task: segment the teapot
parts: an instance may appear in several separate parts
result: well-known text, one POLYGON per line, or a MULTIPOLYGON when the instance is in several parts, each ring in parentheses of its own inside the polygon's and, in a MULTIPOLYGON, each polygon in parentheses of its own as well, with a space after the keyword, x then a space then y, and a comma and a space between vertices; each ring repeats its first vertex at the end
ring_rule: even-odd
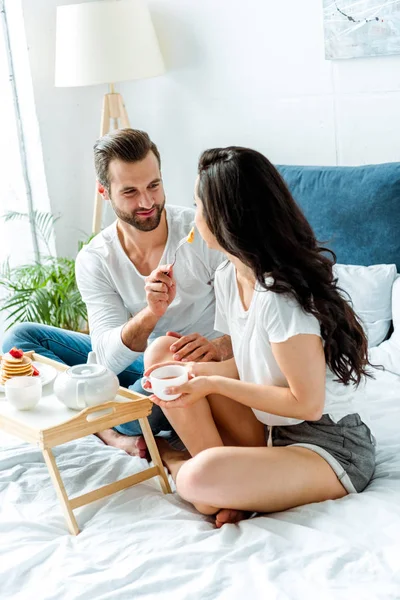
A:
POLYGON ((116 396, 119 385, 119 381, 116 375, 104 366, 97 364, 95 352, 91 351, 88 355, 87 363, 74 366, 59 374, 54 383, 54 393, 58 399, 70 409, 79 410, 109 401, 113 400, 116 396))

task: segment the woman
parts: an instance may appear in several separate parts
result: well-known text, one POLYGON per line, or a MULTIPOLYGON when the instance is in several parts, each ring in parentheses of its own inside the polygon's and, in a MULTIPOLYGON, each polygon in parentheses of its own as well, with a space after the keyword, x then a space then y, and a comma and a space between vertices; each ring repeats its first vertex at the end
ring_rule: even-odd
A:
MULTIPOLYGON (((234 358, 220 363, 189 363, 189 383, 169 390, 171 394, 182 393, 176 401, 164 402, 153 396, 152 400, 161 407, 188 449, 190 457, 161 445, 161 453, 175 480, 178 493, 205 514, 217 514, 217 526, 243 518, 243 511, 273 512, 313 502, 339 498, 364 489, 373 475, 375 462, 374 442, 369 429, 352 409, 352 392, 368 374, 367 341, 362 328, 349 304, 342 297, 332 272, 333 261, 327 257, 327 250, 319 246, 311 228, 276 169, 263 155, 250 149, 230 147, 205 151, 200 159, 195 192, 197 229, 209 247, 224 252, 229 262, 216 271, 215 286, 217 303, 215 329, 232 337, 234 358), (268 429, 268 444, 265 435, 265 425, 268 429)), ((168 358, 169 341, 162 338, 153 344, 145 356, 146 374, 168 358)))

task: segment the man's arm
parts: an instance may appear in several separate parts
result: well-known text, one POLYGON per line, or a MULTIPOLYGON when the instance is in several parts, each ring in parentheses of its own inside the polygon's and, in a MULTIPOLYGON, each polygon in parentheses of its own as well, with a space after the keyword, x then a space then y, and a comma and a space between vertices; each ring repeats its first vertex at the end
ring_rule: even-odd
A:
POLYGON ((76 260, 76 279, 81 296, 87 307, 92 346, 97 355, 99 363, 118 374, 126 368, 145 350, 149 336, 171 301, 170 296, 174 294, 175 285, 171 278, 166 276, 165 271, 159 276, 167 278, 168 284, 156 280, 158 275, 154 272, 146 280, 146 290, 148 306, 131 318, 120 296, 111 284, 99 258, 86 251, 81 251, 76 260), (169 290, 165 291, 167 286, 169 290))
POLYGON ((192 361, 200 362, 219 361, 227 360, 233 356, 231 340, 230 335, 225 335, 219 338, 209 340, 198 333, 189 334, 183 336, 176 332, 169 331, 165 334, 179 339, 171 343, 170 351, 173 353, 173 359, 177 361, 189 362, 192 361))
POLYGON ((121 334, 121 339, 124 345, 134 351, 139 352, 144 352, 147 346, 148 339, 155 327, 159 319, 146 307, 127 322, 122 329, 121 334))
POLYGON ((147 301, 148 305, 141 311, 126 323, 121 332, 121 338, 125 346, 139 352, 144 352, 147 346, 148 339, 160 318, 164 315, 169 306, 174 299, 176 294, 176 285, 172 271, 167 264, 156 268, 146 279, 145 288, 147 301))
POLYGON ((138 358, 140 350, 128 347, 123 343, 121 336, 122 329, 129 319, 130 315, 121 298, 114 288, 101 264, 101 260, 96 256, 86 251, 81 251, 77 258, 75 268, 77 284, 83 300, 87 308, 92 347, 96 353, 98 362, 118 374, 138 358))
POLYGON ((212 340, 212 343, 216 346, 219 356, 218 360, 222 362, 223 361, 233 358, 233 351, 232 347, 231 338, 229 335, 223 335, 223 336, 212 340))

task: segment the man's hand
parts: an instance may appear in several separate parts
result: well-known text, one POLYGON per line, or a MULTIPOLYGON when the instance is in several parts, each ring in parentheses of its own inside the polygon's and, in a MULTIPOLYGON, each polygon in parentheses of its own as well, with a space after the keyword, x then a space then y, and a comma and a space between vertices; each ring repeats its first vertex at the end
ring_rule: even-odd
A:
POLYGON ((170 265, 160 265, 145 279, 145 286, 147 303, 150 310, 156 317, 162 317, 165 313, 168 307, 174 299, 176 294, 176 283, 173 277, 173 270, 170 265))
POLYGON ((179 339, 170 345, 170 350, 173 354, 173 359, 177 361, 188 362, 192 361, 201 362, 219 361, 220 359, 218 348, 210 341, 206 338, 198 333, 182 336, 178 333, 174 332, 167 332, 166 335, 177 338, 179 339))

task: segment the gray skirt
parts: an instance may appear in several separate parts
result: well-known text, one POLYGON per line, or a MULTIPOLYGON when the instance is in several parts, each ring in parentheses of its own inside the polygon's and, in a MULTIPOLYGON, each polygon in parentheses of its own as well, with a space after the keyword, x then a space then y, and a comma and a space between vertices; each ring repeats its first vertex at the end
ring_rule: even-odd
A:
POLYGON ((362 421, 358 413, 346 415, 336 423, 327 415, 323 415, 319 421, 305 421, 297 425, 285 426, 273 426, 270 430, 270 439, 273 446, 299 446, 307 448, 316 452, 327 461, 335 472, 341 483, 348 493, 354 493, 361 492, 371 480, 375 467, 375 441, 370 430, 362 421))

